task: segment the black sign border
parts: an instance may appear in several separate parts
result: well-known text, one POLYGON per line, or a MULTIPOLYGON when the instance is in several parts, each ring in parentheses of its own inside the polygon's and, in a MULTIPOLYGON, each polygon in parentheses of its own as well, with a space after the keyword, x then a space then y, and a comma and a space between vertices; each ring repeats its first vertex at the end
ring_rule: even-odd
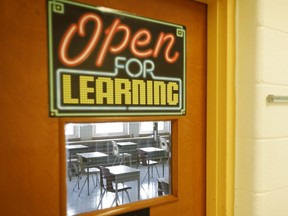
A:
POLYGON ((182 85, 180 90, 184 90, 183 91, 179 98, 181 102, 179 104, 179 111, 170 111, 162 107, 154 110, 159 110, 164 109, 164 111, 157 111, 153 112, 150 110, 148 112, 143 109, 143 112, 124 112, 103 112, 97 113, 97 111, 82 112, 82 113, 77 110, 77 112, 59 112, 55 105, 55 91, 59 92, 59 89, 55 89, 57 85, 54 81, 54 77, 56 74, 53 70, 53 58, 52 23, 52 17, 51 13, 56 11, 59 13, 64 13, 65 8, 64 7, 65 4, 69 4, 77 6, 91 9, 96 10, 106 10, 107 8, 99 6, 94 6, 82 3, 63 0, 47 0, 47 14, 48 36, 48 48, 49 82, 49 113, 50 117, 91 117, 128 116, 157 116, 186 115, 186 55, 186 31, 185 26, 158 20, 136 15, 131 13, 121 11, 109 8, 109 12, 113 12, 115 14, 123 16, 131 17, 136 19, 140 19, 156 23, 175 26, 175 28, 180 29, 180 33, 183 37, 183 76, 182 85))

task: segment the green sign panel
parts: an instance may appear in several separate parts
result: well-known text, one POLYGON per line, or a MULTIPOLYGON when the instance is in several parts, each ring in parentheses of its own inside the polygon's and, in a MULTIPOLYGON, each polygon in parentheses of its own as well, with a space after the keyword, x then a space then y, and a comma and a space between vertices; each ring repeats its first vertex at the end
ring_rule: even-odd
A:
POLYGON ((184 26, 152 19, 102 7, 97 7, 64 0, 48 0, 49 66, 49 96, 50 106, 49 110, 50 116, 60 117, 69 116, 127 116, 160 115, 184 115, 186 110, 185 95, 186 31, 184 26))

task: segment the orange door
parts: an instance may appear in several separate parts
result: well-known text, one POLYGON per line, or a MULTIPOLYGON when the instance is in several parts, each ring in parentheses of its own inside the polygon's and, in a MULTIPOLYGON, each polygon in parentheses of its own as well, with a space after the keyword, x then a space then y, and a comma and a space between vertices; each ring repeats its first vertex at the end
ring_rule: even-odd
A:
MULTIPOLYGON (((18 1, 2 0, 0 11, 0 22, 2 30, 0 36, 1 57, 0 72, 1 130, 0 131, 1 147, 0 168, 2 173, 1 178, 1 215, 51 215, 56 216, 65 214, 65 182, 65 165, 64 136, 63 123, 68 119, 49 118, 48 107, 48 63, 46 1, 30 1, 26 0, 18 1)), ((173 161, 172 165, 173 179, 173 195, 179 199, 167 203, 152 206, 150 215, 155 216, 162 215, 205 216, 206 160, 206 68, 206 5, 190 0, 147 0, 143 1, 127 0, 108 1, 104 0, 82 0, 81 2, 97 6, 103 6, 128 12, 149 18, 161 20, 186 26, 187 45, 186 86, 186 116, 170 116, 115 118, 104 118, 109 121, 121 120, 125 121, 160 120, 173 120, 172 136, 173 150, 173 161)), ((68 121, 99 121, 99 117, 78 119, 69 118, 68 121)))

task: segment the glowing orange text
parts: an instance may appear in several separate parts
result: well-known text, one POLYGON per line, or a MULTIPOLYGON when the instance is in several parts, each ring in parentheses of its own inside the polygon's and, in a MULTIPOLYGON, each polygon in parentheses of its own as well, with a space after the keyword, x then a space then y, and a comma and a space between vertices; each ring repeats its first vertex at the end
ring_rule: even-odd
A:
POLYGON ((61 62, 65 65, 70 67, 74 67, 79 65, 87 59, 95 49, 103 32, 104 34, 104 38, 96 57, 95 64, 98 67, 102 66, 108 53, 116 55, 129 48, 131 53, 138 58, 150 58, 148 57, 158 58, 162 49, 163 49, 163 57, 167 63, 171 64, 177 61, 179 55, 179 51, 172 51, 174 45, 176 40, 175 35, 171 33, 160 32, 154 44, 151 44, 152 38, 152 34, 148 29, 142 28, 133 33, 128 25, 122 24, 119 18, 115 18, 110 25, 104 30, 102 18, 95 13, 86 13, 80 17, 77 24, 74 23, 69 26, 65 32, 60 43, 58 55, 61 62), (69 48, 73 47, 72 39, 75 37, 85 37, 86 35, 85 27, 88 22, 94 22, 95 24, 94 30, 86 44, 83 44, 83 49, 78 55, 71 57, 68 52, 69 48), (118 33, 121 33, 121 41, 116 44, 112 45, 113 40, 118 33))

